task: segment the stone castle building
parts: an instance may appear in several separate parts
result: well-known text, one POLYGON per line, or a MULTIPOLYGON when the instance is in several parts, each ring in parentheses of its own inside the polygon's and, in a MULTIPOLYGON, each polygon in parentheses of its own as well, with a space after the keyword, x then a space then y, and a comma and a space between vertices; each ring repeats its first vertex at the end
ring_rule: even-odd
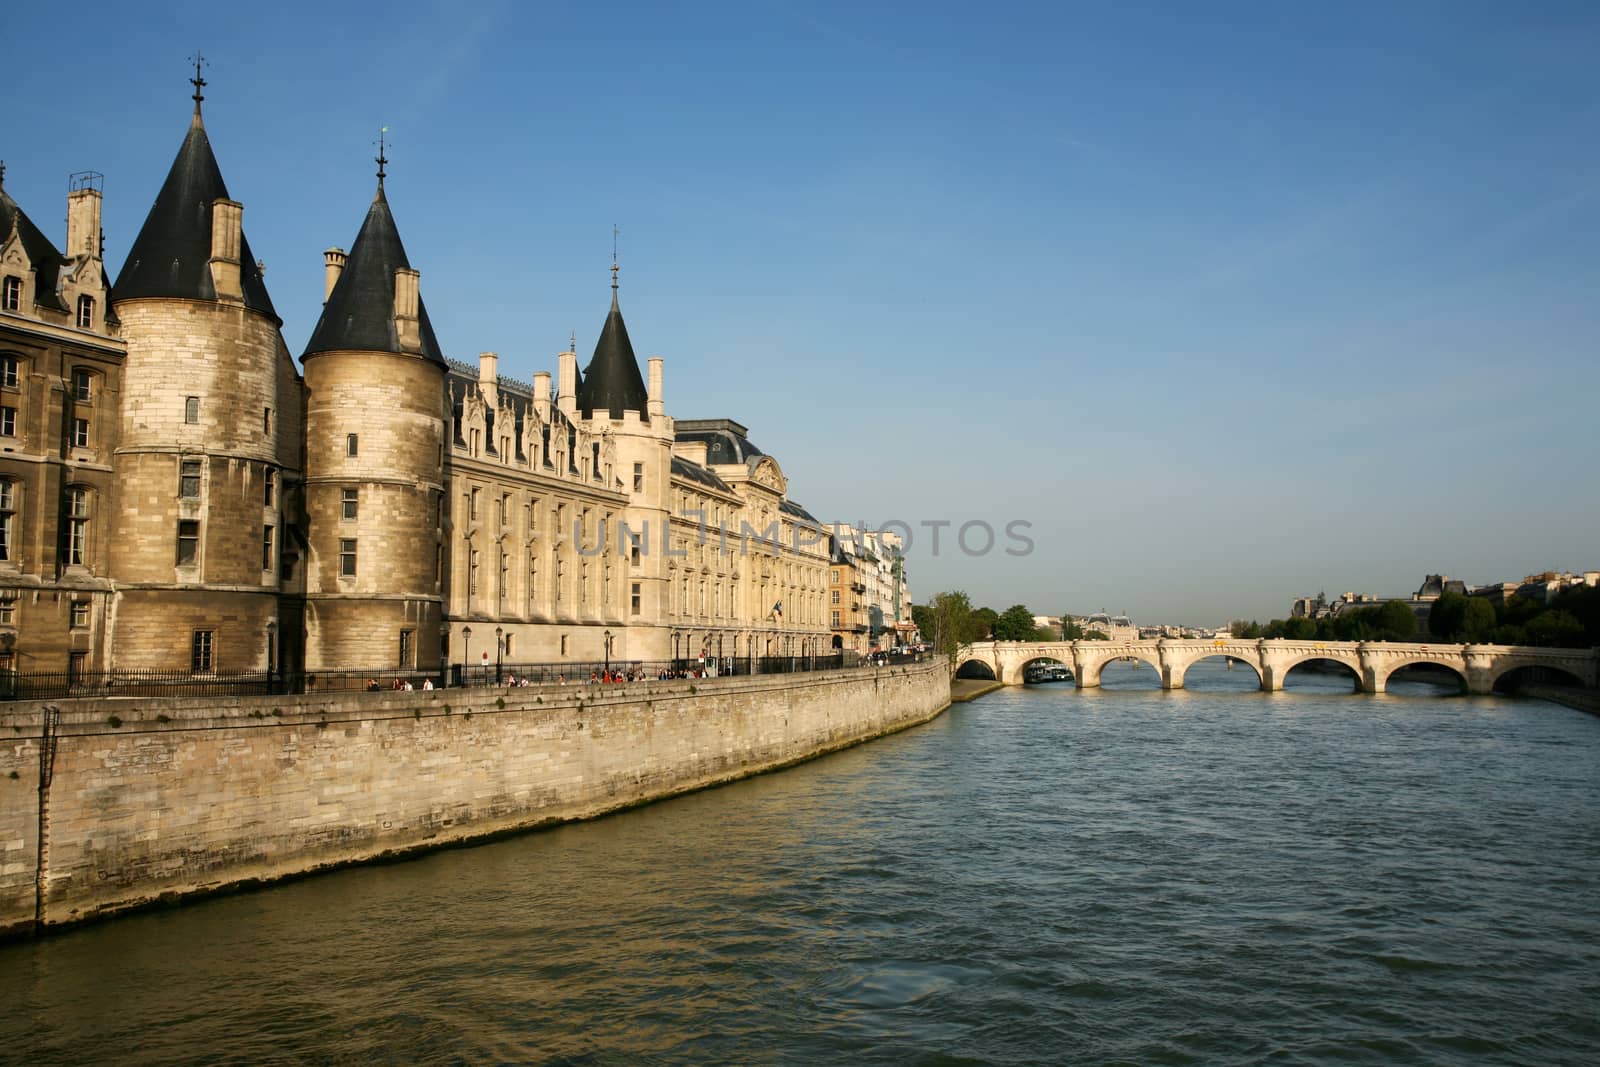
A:
POLYGON ((198 77, 193 116, 174 163, 113 285, 102 262, 100 176, 76 175, 69 192, 66 251, 58 251, 0 185, 0 671, 77 674, 149 670, 205 673, 435 667, 442 663, 613 661, 826 654, 830 647, 827 534, 788 495, 783 471, 734 420, 674 420, 666 411, 662 359, 641 373, 618 302, 614 264, 611 303, 591 359, 580 373, 575 343, 529 383, 501 376, 493 352, 471 364, 445 358, 387 198, 381 153, 376 192, 350 249, 325 252, 324 308, 297 367, 243 228, 244 205, 230 197, 205 131, 198 77))

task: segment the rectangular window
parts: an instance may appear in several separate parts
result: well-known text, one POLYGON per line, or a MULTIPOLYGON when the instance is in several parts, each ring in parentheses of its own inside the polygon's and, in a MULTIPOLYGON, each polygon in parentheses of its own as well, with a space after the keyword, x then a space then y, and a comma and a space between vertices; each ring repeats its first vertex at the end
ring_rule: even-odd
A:
POLYGON ((269 407, 265 407, 263 413, 263 421, 262 426, 264 434, 271 434, 271 425, 272 409, 269 407))
POLYGON ((510 508, 510 494, 502 494, 499 504, 499 525, 503 530, 507 525, 510 508))
POLYGON ((468 584, 468 595, 472 596, 477 594, 478 587, 479 554, 477 549, 469 549, 468 562, 469 567, 468 584))
POLYGON ((89 419, 74 417, 72 421, 72 431, 71 436, 72 446, 78 448, 87 448, 89 443, 89 419))
POLYGON ((196 499, 200 497, 201 477, 201 460, 183 460, 180 464, 180 498, 189 499, 196 499))
POLYGON ((73 629, 83 629, 89 626, 89 603, 85 601, 74 601, 71 605, 71 620, 70 624, 73 629))
POLYGON ((13 593, 0 598, 0 625, 15 625, 15 597, 13 593))
POLYGON ((274 527, 266 524, 263 528, 262 547, 262 569, 267 572, 274 568, 274 527))
POLYGON ((5 355, 0 357, 0 387, 16 389, 18 387, 19 375, 19 365, 16 356, 5 355))
POLYGON ((68 686, 78 686, 84 684, 88 663, 88 653, 84 651, 70 651, 69 655, 68 672, 68 686))
POLYGON ((79 402, 90 403, 92 396, 92 390, 91 375, 89 371, 80 368, 73 371, 73 384, 75 399, 79 402))
POLYGON ((0 406, 0 436, 12 437, 16 436, 16 408, 12 406, 0 406))
POLYGON ((276 470, 267 467, 264 472, 264 479, 263 502, 265 507, 272 507, 274 503, 276 476, 276 470))
POLYGON ((20 279, 14 276, 6 276, 0 286, 0 309, 11 311, 16 311, 20 308, 22 285, 20 279))
POLYGON ((339 576, 344 577, 355 577, 357 572, 357 539, 340 539, 339 576))
POLYGON ((414 631, 409 629, 402 629, 399 633, 398 664, 400 668, 412 668, 414 664, 414 631))
POLYGON ((641 584, 636 582, 631 584, 631 614, 638 617, 641 613, 641 584))
POLYGON ((94 299, 86 295, 81 295, 77 303, 77 327, 89 330, 93 325, 94 299))
POLYGON ((13 557, 16 496, 15 484, 10 478, 2 478, 0 482, 0 561, 11 561, 13 557))
POLYGON ((346 440, 346 454, 349 458, 358 456, 358 434, 348 434, 346 440))
POLYGON ((69 492, 69 532, 68 561, 69 565, 86 566, 88 529, 90 510, 90 502, 88 489, 74 486, 69 492))
POLYGON ((191 656, 191 671, 195 673, 208 672, 213 669, 214 631, 208 630, 197 630, 192 633, 191 656))
POLYGON ((358 515, 358 488, 346 488, 342 490, 341 511, 341 517, 345 520, 355 520, 358 515))
POLYGON ((630 545, 630 563, 635 566, 641 564, 641 536, 630 531, 629 535, 630 545))
POLYGON ((836 628, 840 627, 840 613, 837 609, 831 612, 831 623, 832 627, 836 628))
POLYGON ((200 402, 198 397, 194 396, 188 396, 185 401, 185 413, 184 420, 186 424, 198 424, 199 420, 200 402))
POLYGON ((479 513, 480 489, 475 487, 470 490, 468 516, 470 521, 477 521, 479 513))
POLYGON ((560 653, 563 657, 568 655, 569 649, 567 635, 561 635, 559 644, 560 648, 560 653))
POLYGON ((636 493, 642 492, 644 484, 644 464, 640 462, 633 463, 633 491, 636 493))
POLYGON ((197 563, 200 523, 194 520, 183 520, 178 523, 177 556, 176 562, 180 566, 193 566, 197 563))

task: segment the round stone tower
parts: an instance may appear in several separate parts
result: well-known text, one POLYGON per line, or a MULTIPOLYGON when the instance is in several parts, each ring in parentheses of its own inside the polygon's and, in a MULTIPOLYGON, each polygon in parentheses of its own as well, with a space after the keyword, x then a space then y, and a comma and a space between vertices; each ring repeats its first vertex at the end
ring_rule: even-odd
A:
POLYGON ((438 668, 445 565, 441 538, 446 420, 445 363, 387 202, 381 165, 377 191, 350 253, 327 252, 328 296, 303 358, 307 390, 305 495, 309 532, 306 669, 438 668))
POLYGON ((127 343, 109 558, 118 589, 111 625, 114 669, 186 669, 199 674, 261 671, 284 666, 281 648, 295 644, 299 621, 280 610, 281 595, 294 578, 284 574, 284 486, 299 481, 301 385, 266 287, 242 229, 242 205, 230 198, 202 123, 198 77, 193 121, 110 296, 127 343))

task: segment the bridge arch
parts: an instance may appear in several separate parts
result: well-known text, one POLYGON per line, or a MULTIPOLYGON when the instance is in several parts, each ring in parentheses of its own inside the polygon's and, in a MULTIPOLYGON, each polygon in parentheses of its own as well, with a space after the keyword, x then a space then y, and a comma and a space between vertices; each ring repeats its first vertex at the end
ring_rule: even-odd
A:
POLYGON ((1074 673, 1081 688, 1100 687, 1103 668, 1117 659, 1135 659, 1154 668, 1159 686, 1165 677, 1157 649, 1153 645, 1148 647, 1120 645, 1089 649, 1079 644, 1079 664, 1082 674, 1074 673))
POLYGON ((1367 686, 1362 677, 1362 666, 1359 661, 1351 662, 1347 656, 1302 656, 1288 662, 1282 673, 1283 688, 1288 688, 1288 682, 1296 669, 1304 668, 1298 677, 1305 678, 1312 673, 1331 673, 1334 677, 1349 678, 1352 691, 1360 694, 1367 686), (1314 669, 1311 664, 1325 664, 1339 670, 1314 669))
POLYGON ((1491 690, 1513 692, 1521 685, 1530 682, 1562 685, 1585 686, 1585 680, 1571 669, 1560 665, 1540 663, 1512 663, 1493 673, 1489 682, 1491 690), (1560 675, 1559 679, 1548 677, 1550 675, 1560 675))
POLYGON ((1061 653, 1052 651, 1043 653, 1032 657, 1016 665, 1017 680, 1025 682, 1027 669, 1036 665, 1061 666, 1066 668, 1072 680, 1076 682, 1078 675, 1078 670, 1070 652, 1061 653))
POLYGON ((975 678, 989 680, 1000 680, 993 665, 981 657, 969 657, 959 662, 954 677, 963 678, 975 678))
POLYGON ((1372 691, 1379 693, 1386 692, 1390 680, 1397 672, 1409 667, 1424 665, 1446 669, 1457 678, 1462 694, 1468 692, 1469 680, 1463 663, 1453 657, 1447 658, 1441 655, 1419 654, 1402 657, 1390 662, 1376 664, 1372 669, 1372 691))
POLYGON ((1235 663, 1242 664, 1249 669, 1255 679, 1258 688, 1263 687, 1263 674, 1259 665, 1251 659, 1240 655, 1235 651, 1204 651, 1199 655, 1171 662, 1168 686, 1173 689, 1185 688, 1189 670, 1203 661, 1214 659, 1221 659, 1235 663))

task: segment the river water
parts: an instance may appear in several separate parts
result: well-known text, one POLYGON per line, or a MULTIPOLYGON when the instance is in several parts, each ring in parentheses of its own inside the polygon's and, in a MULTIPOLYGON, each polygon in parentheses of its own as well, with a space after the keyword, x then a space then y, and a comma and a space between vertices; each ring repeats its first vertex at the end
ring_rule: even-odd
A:
POLYGON ((1281 695, 1253 692, 1254 675, 1209 661, 1192 670, 1186 692, 1146 690, 1120 665, 1097 693, 1056 686, 993 693, 926 726, 789 770, 595 821, 388 866, 356 869, 0 948, 0 1061, 34 1064, 423 1063, 1594 1063, 1600 1055, 1600 719, 1541 702, 1443 696, 1429 685, 1398 682, 1389 696, 1350 695, 1343 679, 1311 676, 1281 695))

